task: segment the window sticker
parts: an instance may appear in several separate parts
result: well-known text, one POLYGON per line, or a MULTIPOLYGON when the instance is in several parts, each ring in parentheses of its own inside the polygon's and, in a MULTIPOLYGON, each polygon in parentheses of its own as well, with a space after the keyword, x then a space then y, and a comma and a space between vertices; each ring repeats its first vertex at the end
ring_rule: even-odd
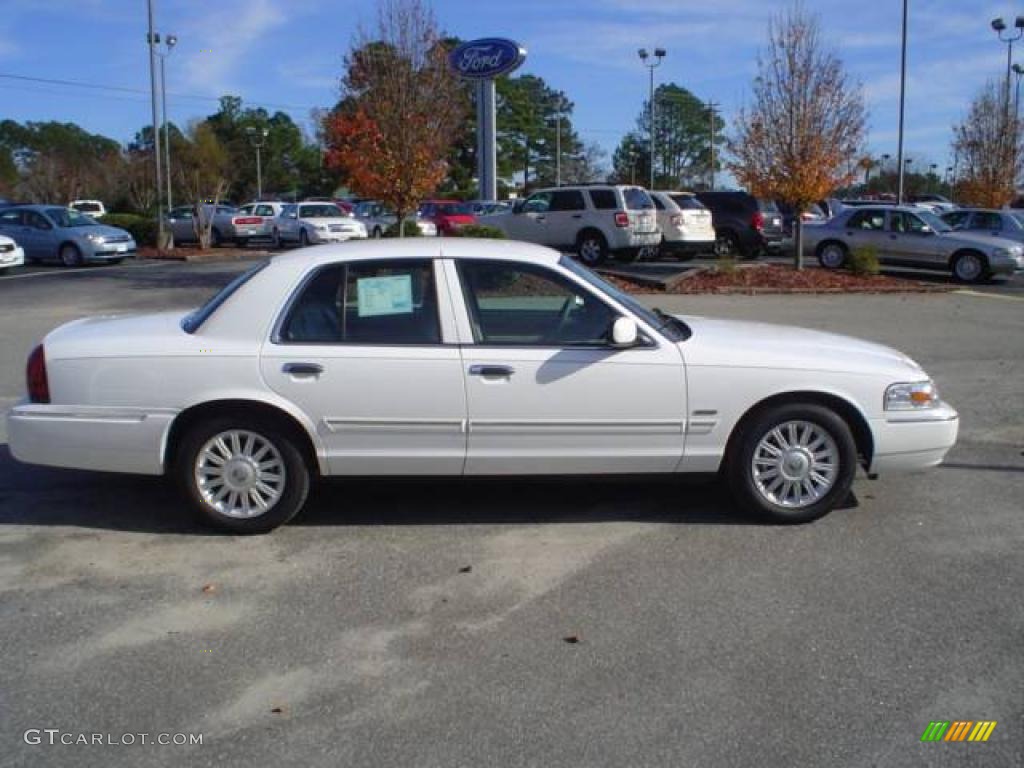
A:
POLYGON ((414 311, 411 274, 357 279, 358 317, 366 317, 401 314, 410 314, 414 311))

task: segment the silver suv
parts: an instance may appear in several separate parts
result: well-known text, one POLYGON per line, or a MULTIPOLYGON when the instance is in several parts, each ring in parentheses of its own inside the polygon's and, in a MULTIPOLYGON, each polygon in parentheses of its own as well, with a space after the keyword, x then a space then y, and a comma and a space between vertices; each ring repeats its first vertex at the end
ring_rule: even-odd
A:
POLYGON ((510 238, 575 252, 583 263, 593 266, 602 262, 610 255, 627 260, 635 259, 643 248, 657 247, 662 237, 658 227, 654 202, 643 188, 632 186, 608 185, 585 185, 540 189, 517 203, 511 211, 489 215, 485 223, 499 228, 510 238))

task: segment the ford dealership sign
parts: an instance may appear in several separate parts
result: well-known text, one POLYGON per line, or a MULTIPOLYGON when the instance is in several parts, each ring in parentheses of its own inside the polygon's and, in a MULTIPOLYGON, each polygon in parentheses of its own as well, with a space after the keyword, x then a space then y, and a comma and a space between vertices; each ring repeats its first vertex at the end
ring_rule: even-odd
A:
POLYGON ((449 65, 461 77, 472 79, 492 79, 500 75, 507 74, 520 66, 526 58, 526 50, 514 41, 501 38, 485 38, 462 43, 449 53, 449 65))

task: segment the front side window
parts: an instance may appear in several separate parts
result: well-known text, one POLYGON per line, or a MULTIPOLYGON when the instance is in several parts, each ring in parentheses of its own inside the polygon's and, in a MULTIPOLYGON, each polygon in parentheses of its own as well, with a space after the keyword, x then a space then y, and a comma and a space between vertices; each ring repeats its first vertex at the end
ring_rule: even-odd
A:
MULTIPOLYGON (((92 226, 96 224, 95 220, 73 209, 67 208, 51 208, 46 210, 46 212, 50 219, 62 228, 92 226)), ((39 228, 49 229, 51 227, 47 226, 39 228)))
POLYGON ((971 227, 972 229, 992 231, 1000 231, 1002 228, 1002 219, 1000 214, 991 212, 976 212, 971 227))
POLYGON ((962 228, 966 221, 969 217, 971 213, 964 211, 959 211, 944 215, 942 218, 946 223, 955 229, 962 228))
POLYGON ((297 210, 297 206, 293 204, 285 205, 281 209, 280 217, 285 218, 294 218, 297 210))
POLYGON ((336 218, 342 215, 340 209, 333 205, 329 204, 320 204, 318 205, 304 205, 299 207, 299 218, 305 219, 316 218, 336 218))
POLYGON ((457 263, 476 342, 483 345, 563 347, 580 346, 606 346, 616 313, 593 294, 548 269, 527 264, 492 261, 463 260, 457 263))
POLYGON ((291 306, 278 334, 279 340, 286 343, 320 343, 386 345, 424 345, 441 343, 433 269, 431 260, 403 260, 383 262, 357 262, 338 264, 321 269, 300 290, 300 294, 291 306))
POLYGON ((11 227, 20 226, 22 222, 22 212, 18 210, 11 210, 0 213, 0 226, 11 227))
POLYGON ((530 213, 545 213, 551 209, 552 194, 548 192, 541 192, 530 196, 523 204, 523 212, 530 213))
MULTIPOLYGON (((41 214, 35 211, 28 211, 25 216, 25 220, 28 225, 39 230, 52 230, 53 226, 48 219, 41 214)), ((61 226, 73 226, 69 224, 64 224, 61 226)), ((90 220, 90 224, 95 223, 90 220)))

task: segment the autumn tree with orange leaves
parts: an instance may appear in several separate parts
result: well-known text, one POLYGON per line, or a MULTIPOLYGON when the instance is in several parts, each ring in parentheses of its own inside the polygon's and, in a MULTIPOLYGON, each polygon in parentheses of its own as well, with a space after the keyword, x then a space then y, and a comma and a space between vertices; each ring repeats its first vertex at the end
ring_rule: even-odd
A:
POLYGON ((734 159, 727 164, 736 178, 756 196, 780 200, 792 206, 796 212, 796 269, 802 269, 803 231, 801 213, 818 200, 827 197, 836 188, 850 183, 856 174, 848 160, 860 154, 868 119, 861 84, 850 80, 839 58, 821 44, 819 19, 798 5, 772 20, 769 27, 768 48, 758 59, 759 75, 754 79, 752 105, 740 111, 729 147, 734 159))
POLYGON ((1015 184, 1022 171, 1022 154, 1020 150, 1022 138, 1022 124, 1012 116, 1004 85, 988 82, 972 102, 969 113, 954 129, 953 149, 959 158, 962 171, 957 183, 958 197, 962 202, 988 208, 999 208, 1011 201, 1015 194, 1015 184))
POLYGON ((382 201, 403 221, 424 198, 432 194, 446 175, 448 157, 467 107, 465 92, 447 66, 447 53, 431 9, 419 0, 380 0, 375 34, 359 32, 345 61, 347 71, 342 80, 342 98, 337 109, 326 118, 327 164, 342 171, 355 193, 382 201))

